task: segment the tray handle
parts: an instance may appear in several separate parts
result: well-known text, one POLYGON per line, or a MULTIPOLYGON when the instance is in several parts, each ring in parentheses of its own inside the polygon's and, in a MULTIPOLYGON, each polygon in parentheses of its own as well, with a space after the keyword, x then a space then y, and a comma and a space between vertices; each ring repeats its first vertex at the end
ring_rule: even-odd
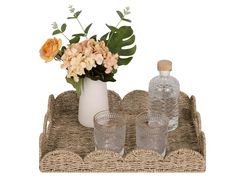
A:
POLYGON ((48 113, 46 113, 44 117, 43 131, 44 132, 42 133, 46 135, 47 131, 48 123, 49 122, 48 119, 48 113))
POLYGON ((48 99, 48 109, 46 115, 45 113, 43 128, 43 134, 44 134, 46 135, 48 127, 49 122, 50 123, 54 113, 55 105, 55 99, 53 95, 50 95, 48 99))

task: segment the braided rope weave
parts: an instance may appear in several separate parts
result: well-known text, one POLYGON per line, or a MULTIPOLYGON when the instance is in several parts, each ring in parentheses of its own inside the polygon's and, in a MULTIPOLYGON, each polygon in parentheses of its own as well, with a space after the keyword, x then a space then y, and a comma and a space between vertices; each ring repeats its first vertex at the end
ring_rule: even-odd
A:
POLYGON ((205 138, 204 134, 201 130, 200 114, 196 110, 196 103, 194 95, 190 99, 185 93, 181 92, 179 100, 179 109, 180 113, 179 120, 179 126, 176 130, 169 133, 167 151, 165 157, 160 156, 157 152, 149 150, 136 149, 135 128, 135 118, 140 113, 147 110, 147 106, 148 92, 140 90, 136 90, 127 94, 122 100, 116 92, 108 91, 109 105, 110 110, 124 113, 127 118, 127 128, 126 135, 125 152, 123 156, 111 151, 100 150, 94 151, 93 129, 84 127, 78 122, 78 107, 79 99, 74 91, 68 91, 61 94, 55 99, 53 95, 49 95, 48 110, 45 116, 44 129, 40 136, 40 159, 39 164, 41 172, 159 172, 201 172, 205 171, 206 165, 205 138))

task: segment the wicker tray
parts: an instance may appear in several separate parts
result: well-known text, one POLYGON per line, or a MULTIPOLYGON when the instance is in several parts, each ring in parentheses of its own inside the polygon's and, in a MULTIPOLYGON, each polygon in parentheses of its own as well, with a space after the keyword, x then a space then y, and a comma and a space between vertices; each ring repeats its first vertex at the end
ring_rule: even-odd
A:
POLYGON ((184 171, 195 172, 204 172, 206 167, 205 138, 204 134, 201 130, 200 114, 196 110, 195 96, 188 97, 185 93, 181 92, 179 100, 180 117, 179 118, 179 127, 168 135, 168 145, 166 155, 164 158, 154 151, 148 150, 136 149, 135 138, 135 118, 137 114, 147 110, 147 100, 148 94, 146 91, 136 90, 127 94, 122 100, 116 92, 108 91, 110 109, 114 111, 123 111, 128 118, 127 127, 125 148, 125 152, 122 157, 118 154, 111 151, 106 151, 102 150, 94 151, 93 129, 84 127, 78 123, 78 105, 79 99, 74 91, 68 91, 61 94, 55 99, 53 95, 49 95, 48 110, 45 116, 43 133, 40 136, 40 158, 39 167, 42 172, 128 172, 134 172, 138 171, 145 172, 155 172, 159 171, 172 172, 180 172, 184 171))

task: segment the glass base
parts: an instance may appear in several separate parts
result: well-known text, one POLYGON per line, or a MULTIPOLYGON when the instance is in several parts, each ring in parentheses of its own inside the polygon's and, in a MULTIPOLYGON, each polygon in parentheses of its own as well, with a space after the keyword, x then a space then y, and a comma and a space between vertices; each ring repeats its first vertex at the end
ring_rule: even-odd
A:
POLYGON ((95 145, 95 151, 98 150, 107 150, 115 152, 122 156, 123 156, 124 152, 124 148, 121 148, 123 149, 119 152, 114 151, 109 149, 98 149, 95 145))
POLYGON ((164 157, 166 153, 166 148, 163 152, 164 153, 159 154, 163 157, 164 157))

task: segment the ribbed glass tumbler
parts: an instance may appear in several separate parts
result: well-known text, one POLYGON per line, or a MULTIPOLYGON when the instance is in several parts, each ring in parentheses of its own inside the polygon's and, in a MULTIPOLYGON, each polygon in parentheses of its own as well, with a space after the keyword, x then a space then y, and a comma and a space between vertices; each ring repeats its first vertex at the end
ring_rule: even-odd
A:
POLYGON ((136 144, 139 149, 147 149, 156 151, 163 156, 165 155, 167 141, 168 125, 169 122, 168 119, 162 118, 164 119, 158 119, 153 123, 154 122, 149 122, 148 113, 146 112, 142 112, 144 113, 139 114, 136 119, 136 144))
POLYGON ((121 155, 123 155, 124 151, 125 138, 126 130, 126 120, 124 116, 120 113, 112 113, 108 111, 101 111, 94 116, 94 131, 95 149, 98 150, 102 149, 109 150, 119 153, 121 155))

